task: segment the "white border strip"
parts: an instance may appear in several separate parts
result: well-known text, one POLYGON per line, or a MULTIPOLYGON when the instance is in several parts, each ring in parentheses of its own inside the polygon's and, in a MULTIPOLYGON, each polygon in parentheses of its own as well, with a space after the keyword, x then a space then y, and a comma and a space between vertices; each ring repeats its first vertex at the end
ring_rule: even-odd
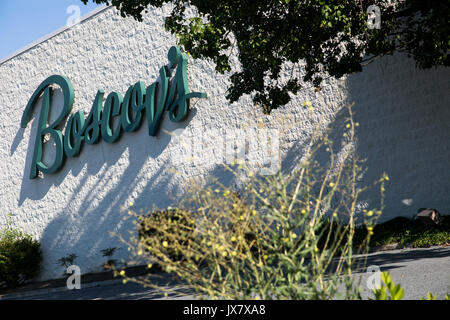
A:
POLYGON ((16 51, 9 55, 4 58, 0 59, 0 65, 13 58, 27 51, 44 42, 65 31, 90 18, 107 9, 113 7, 111 6, 102 5, 97 8, 93 10, 81 17, 81 18, 77 23, 70 26, 65 25, 62 27, 42 37, 28 45, 16 51))

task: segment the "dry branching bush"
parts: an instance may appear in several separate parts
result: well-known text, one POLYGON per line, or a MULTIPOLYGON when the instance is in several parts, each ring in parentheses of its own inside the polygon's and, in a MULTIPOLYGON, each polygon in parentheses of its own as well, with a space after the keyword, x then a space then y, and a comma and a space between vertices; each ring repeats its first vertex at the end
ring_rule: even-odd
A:
MULTIPOLYGON (((346 288, 343 298, 358 298, 358 291, 351 276, 355 267, 354 254, 365 252, 371 233, 367 232, 367 237, 361 246, 355 246, 353 237, 357 223, 366 224, 369 232, 381 213, 383 203, 377 208, 372 208, 370 216, 358 211, 359 196, 368 187, 361 187, 358 182, 362 169, 353 149, 355 124, 350 116, 346 124, 345 142, 339 153, 334 153, 328 134, 315 135, 306 149, 298 169, 287 174, 280 172, 272 176, 258 176, 251 173, 239 189, 232 189, 217 182, 213 185, 191 185, 175 209, 156 211, 144 216, 129 209, 130 216, 135 219, 138 235, 130 240, 122 239, 141 262, 143 258, 151 265, 156 265, 180 279, 188 289, 200 298, 215 299, 335 299, 341 287, 346 288), (326 166, 315 159, 319 153, 328 155, 328 162, 326 166)), ((155 286, 151 277, 129 278, 121 271, 126 280, 138 282, 148 286, 155 286)), ((375 182, 383 190, 385 177, 375 182)), ((175 286, 170 291, 178 291, 175 286)), ((227 168, 236 173, 235 169, 227 168)))

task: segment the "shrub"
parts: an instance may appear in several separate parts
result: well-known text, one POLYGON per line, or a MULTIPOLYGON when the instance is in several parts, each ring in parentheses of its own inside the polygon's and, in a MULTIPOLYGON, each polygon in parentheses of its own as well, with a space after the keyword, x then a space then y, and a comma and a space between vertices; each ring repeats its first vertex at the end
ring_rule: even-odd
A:
POLYGON ((138 217, 138 230, 139 240, 145 248, 154 247, 160 247, 165 256, 174 261, 179 261, 185 259, 183 252, 188 247, 190 242, 194 241, 193 234, 195 225, 188 211, 170 208, 166 210, 156 211, 146 215, 138 217))
POLYGON ((115 268, 118 262, 117 259, 114 259, 112 258, 118 248, 116 247, 112 247, 104 249, 101 250, 102 256, 107 258, 107 261, 104 262, 103 265, 104 270, 108 270, 113 269, 115 268))
MULTIPOLYGON (((440 225, 425 225, 420 220, 403 217, 397 217, 385 222, 375 225, 373 229, 374 235, 371 237, 370 246, 380 246, 394 243, 398 243, 404 246, 419 247, 427 247, 435 245, 442 245, 450 243, 450 216, 443 216, 444 218, 440 225)), ((355 240, 363 240, 367 234, 367 230, 364 228, 358 228, 356 231, 355 240)))
POLYGON ((74 265, 75 260, 79 257, 74 253, 72 253, 57 260, 57 262, 60 266, 64 267, 64 270, 62 276, 64 277, 68 277, 67 268, 68 270, 69 266, 74 265))
POLYGON ((39 241, 33 240, 31 236, 12 228, 9 224, 7 228, 0 232, 0 285, 3 284, 9 287, 16 287, 28 280, 32 279, 39 274, 42 259, 42 255, 39 241))
MULTIPOLYGON (((183 198, 177 205, 178 209, 157 211, 156 215, 143 218, 147 223, 142 233, 142 217, 129 209, 129 213, 137 225, 139 236, 126 240, 119 235, 141 262, 143 258, 148 259, 150 267, 155 262, 165 271, 175 275, 193 291, 203 298, 217 299, 331 299, 337 295, 339 287, 344 284, 346 288, 346 298, 351 299, 359 297, 358 287, 353 284, 352 272, 355 262, 353 254, 366 252, 374 224, 381 212, 383 204, 371 210, 374 214, 365 215, 357 211, 359 195, 368 187, 362 187, 358 182, 362 169, 352 147, 354 142, 354 123, 350 117, 347 124, 346 140, 339 155, 333 152, 333 144, 326 134, 313 136, 297 169, 285 175, 281 170, 274 176, 257 176, 252 174, 236 188, 227 187, 215 181, 213 185, 204 181, 199 184, 191 183, 183 198), (364 224, 369 231, 357 251, 354 247, 354 235, 357 222, 364 224), (328 163, 325 167, 315 159, 318 153, 328 155, 328 163), (174 214, 180 218, 174 219, 174 214)), ((150 278, 129 278, 122 272, 125 279, 163 290, 153 284, 150 278)), ((235 176, 238 181, 241 176, 240 165, 233 168, 227 167, 235 176)), ((185 294, 186 288, 171 287, 174 293, 185 294)), ((385 178, 378 181, 383 192, 385 178)))
POLYGON ((404 295, 404 290, 399 284, 395 284, 392 279, 391 275, 387 272, 381 272, 380 277, 382 282, 381 286, 377 288, 372 290, 372 292, 375 296, 375 300, 402 300, 404 295))

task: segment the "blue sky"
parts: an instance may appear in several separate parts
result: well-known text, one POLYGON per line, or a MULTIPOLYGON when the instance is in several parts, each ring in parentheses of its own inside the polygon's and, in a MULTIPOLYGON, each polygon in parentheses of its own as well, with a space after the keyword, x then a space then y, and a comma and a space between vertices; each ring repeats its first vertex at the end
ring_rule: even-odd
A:
POLYGON ((74 10, 67 14, 67 9, 72 5, 78 5, 82 16, 98 7, 91 2, 86 6, 79 0, 0 0, 0 59, 1 59, 65 25, 70 17, 74 14, 74 10))

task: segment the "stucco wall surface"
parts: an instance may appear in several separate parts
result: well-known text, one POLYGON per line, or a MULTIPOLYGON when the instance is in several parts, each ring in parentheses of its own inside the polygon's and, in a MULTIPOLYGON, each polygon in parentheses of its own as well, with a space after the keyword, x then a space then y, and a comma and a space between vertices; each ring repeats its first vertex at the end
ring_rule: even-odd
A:
MULTIPOLYGON (((60 172, 37 179, 29 179, 29 169, 34 145, 39 107, 35 109, 33 121, 24 130, 19 125, 26 104, 39 84, 51 74, 60 74, 69 78, 74 86, 75 99, 73 112, 81 110, 88 114, 98 89, 125 93, 128 87, 141 79, 148 86, 157 79, 159 68, 168 63, 167 56, 170 47, 176 44, 175 37, 164 31, 164 17, 171 11, 167 8, 151 10, 142 23, 120 17, 114 9, 107 9, 0 64, 0 173, 0 227, 5 226, 9 212, 13 225, 41 240, 44 254, 44 267, 41 279, 60 277, 64 270, 56 264, 58 259, 71 253, 78 255, 76 262, 84 272, 99 271, 105 259, 100 252, 104 248, 124 246, 109 232, 125 232, 131 226, 123 220, 125 214, 120 208, 132 202, 134 208, 167 207, 190 178, 214 175, 226 180, 228 176, 221 166, 225 159, 223 137, 235 130, 237 137, 246 128, 274 129, 279 135, 280 160, 284 169, 291 169, 302 156, 302 150, 320 118, 326 125, 334 120, 337 127, 344 125, 346 103, 354 102, 355 120, 359 123, 356 150, 361 157, 366 159, 367 172, 364 179, 371 181, 385 172, 390 176, 386 196, 386 207, 382 219, 414 215, 419 207, 435 207, 443 213, 450 213, 450 71, 443 68, 425 71, 416 70, 413 61, 398 55, 383 59, 368 66, 364 72, 339 80, 327 80, 321 91, 317 92, 307 86, 287 105, 265 117, 247 95, 231 105, 226 99, 227 75, 217 74, 211 61, 188 59, 188 75, 190 90, 208 93, 207 99, 193 99, 188 121, 174 124, 165 116, 159 136, 149 137, 146 123, 136 132, 124 134, 118 143, 109 144, 103 141, 96 145, 85 145, 78 157, 68 159, 60 172), (190 159, 178 138, 192 143, 200 150, 190 159), (315 111, 310 111, 301 104, 311 100, 315 111), (176 130, 179 138, 168 133, 176 130)), ((257 146, 253 151, 253 158, 258 159, 264 151, 264 146, 257 146)), ((54 98, 55 114, 62 97, 58 92, 54 98)), ((126 248, 118 251, 118 259, 127 257, 126 248)))

